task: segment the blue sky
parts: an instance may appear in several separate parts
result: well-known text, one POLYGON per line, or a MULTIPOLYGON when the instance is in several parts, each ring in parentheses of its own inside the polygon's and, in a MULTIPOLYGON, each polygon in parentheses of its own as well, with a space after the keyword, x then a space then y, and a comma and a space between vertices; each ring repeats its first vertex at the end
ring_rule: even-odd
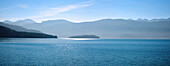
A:
POLYGON ((144 18, 144 19, 163 18, 169 18, 170 16, 170 0, 0 0, 0 5, 1 3, 0 10, 0 21, 9 20, 13 21, 25 19, 32 19, 39 22, 46 20, 64 19, 76 22, 89 21, 91 21, 101 19, 109 18, 118 19, 116 18, 131 19, 144 18))

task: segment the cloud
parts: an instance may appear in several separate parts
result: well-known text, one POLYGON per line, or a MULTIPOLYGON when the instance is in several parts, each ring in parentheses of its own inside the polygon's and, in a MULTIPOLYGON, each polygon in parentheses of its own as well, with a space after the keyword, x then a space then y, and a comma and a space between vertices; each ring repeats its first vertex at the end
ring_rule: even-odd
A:
POLYGON ((79 5, 75 4, 77 5, 70 5, 62 7, 50 8, 44 11, 43 11, 38 14, 36 15, 38 16, 31 16, 26 18, 30 18, 31 19, 44 17, 53 16, 60 13, 69 11, 74 9, 86 7, 92 5, 90 4, 77 4, 79 5))
POLYGON ((24 4, 19 4, 12 7, 2 8, 0 10, 6 10, 18 8, 28 8, 28 6, 24 4))
POLYGON ((0 10, 3 11, 1 10, 6 10, 16 8, 14 7, 9 7, 5 8, 1 8, 0 10))
POLYGON ((28 6, 24 4, 20 4, 15 7, 25 8, 28 8, 28 6))

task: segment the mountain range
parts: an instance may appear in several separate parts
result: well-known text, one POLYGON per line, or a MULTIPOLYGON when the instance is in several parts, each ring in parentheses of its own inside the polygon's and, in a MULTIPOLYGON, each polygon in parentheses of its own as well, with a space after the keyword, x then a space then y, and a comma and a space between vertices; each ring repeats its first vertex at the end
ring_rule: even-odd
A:
POLYGON ((23 27, 27 29, 32 29, 37 30, 41 32, 50 34, 54 35, 58 35, 59 38, 67 38, 71 36, 78 35, 96 35, 100 37, 101 38, 111 38, 120 39, 118 38, 125 39, 162 39, 170 39, 170 18, 166 19, 154 19, 150 20, 146 19, 140 19, 136 20, 128 19, 129 20, 121 19, 103 19, 95 21, 83 22, 79 23, 75 23, 70 21, 64 20, 53 20, 43 21, 40 23, 38 23, 30 19, 23 20, 19 20, 15 22, 7 21, 9 20, 7 20, 3 22, 11 25, 15 25, 23 27))

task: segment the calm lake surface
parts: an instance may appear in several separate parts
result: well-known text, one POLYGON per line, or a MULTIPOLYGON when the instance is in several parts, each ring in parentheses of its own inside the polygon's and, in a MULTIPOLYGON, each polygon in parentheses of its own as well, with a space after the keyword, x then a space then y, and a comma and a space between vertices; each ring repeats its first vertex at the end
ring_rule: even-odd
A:
POLYGON ((83 40, 77 40, 46 38, 0 38, 0 66, 19 66, 28 65, 49 66, 98 66, 151 66, 170 66, 170 40, 168 39, 103 39, 83 40))

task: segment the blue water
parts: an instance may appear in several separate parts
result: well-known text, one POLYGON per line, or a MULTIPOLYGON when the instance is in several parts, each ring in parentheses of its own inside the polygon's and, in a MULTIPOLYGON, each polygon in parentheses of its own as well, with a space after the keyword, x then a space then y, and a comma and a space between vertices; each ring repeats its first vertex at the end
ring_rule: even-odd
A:
POLYGON ((56 66, 54 65, 61 66, 170 66, 170 40, 166 39, 104 39, 84 40, 79 40, 59 39, 54 39, 48 38, 50 39, 44 38, 0 38, 0 66, 20 66, 27 65, 48 66, 56 66))

